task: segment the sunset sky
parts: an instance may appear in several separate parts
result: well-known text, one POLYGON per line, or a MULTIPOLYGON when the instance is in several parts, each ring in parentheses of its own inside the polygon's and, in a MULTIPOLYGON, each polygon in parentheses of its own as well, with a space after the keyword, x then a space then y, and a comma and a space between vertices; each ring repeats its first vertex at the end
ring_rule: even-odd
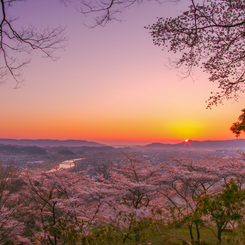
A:
POLYGON ((84 16, 76 11, 74 4, 70 4, 66 7, 54 0, 33 0, 15 4, 6 13, 15 16, 19 16, 18 26, 32 24, 42 28, 48 25, 54 27, 59 25, 66 26, 66 34, 69 38, 66 48, 57 52, 60 59, 54 62, 43 58, 40 52, 32 52, 32 61, 23 71, 24 84, 18 89, 13 89, 16 84, 10 77, 0 88, 0 111, 1 115, 0 128, 0 138, 31 139, 78 139, 110 144, 145 144, 151 142, 177 143, 182 142, 186 139, 197 140, 217 140, 236 139, 229 129, 232 123, 236 121, 244 106, 244 93, 238 102, 226 101, 223 105, 207 110, 205 101, 209 96, 211 91, 217 91, 217 84, 210 83, 206 74, 199 70, 195 70, 192 78, 181 79, 180 70, 170 69, 168 65, 168 61, 172 54, 162 50, 161 47, 154 46, 149 31, 143 27, 155 22, 157 17, 166 16, 176 16, 184 7, 184 3, 176 5, 172 3, 168 3, 160 5, 156 2, 147 2, 132 7, 119 16, 124 21, 110 23, 105 27, 87 28, 84 24, 92 24, 92 16, 84 16))

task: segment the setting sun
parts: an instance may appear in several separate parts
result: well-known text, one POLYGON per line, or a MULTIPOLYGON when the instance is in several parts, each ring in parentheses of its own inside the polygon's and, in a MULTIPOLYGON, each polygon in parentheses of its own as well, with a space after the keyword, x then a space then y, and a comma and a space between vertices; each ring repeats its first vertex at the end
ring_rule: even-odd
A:
MULTIPOLYGON (((9 76, 0 90, 1 104, 0 113, 1 117, 0 138, 25 139, 56 139, 63 140, 72 139, 94 141, 102 143, 115 145, 148 144, 154 142, 171 143, 178 143, 183 142, 188 144, 194 141, 235 139, 234 134, 230 131, 230 127, 238 118, 244 105, 244 98, 240 98, 238 104, 228 100, 224 106, 215 107, 211 110, 206 110, 205 100, 209 99, 210 91, 216 91, 217 84, 209 82, 208 74, 203 73, 202 69, 196 69, 192 77, 181 79, 177 70, 162 67, 171 59, 178 58, 173 54, 156 48, 149 33, 142 26, 150 24, 155 20, 156 16, 173 16, 176 12, 171 3, 165 3, 162 8, 156 3, 150 3, 151 9, 150 14, 148 4, 129 11, 126 20, 123 24, 116 23, 103 29, 89 28, 77 21, 82 16, 71 8, 63 8, 59 1, 54 2, 47 8, 48 0, 41 1, 28 1, 28 4, 23 4, 19 0, 8 9, 12 16, 22 16, 20 26, 27 26, 31 23, 38 23, 44 27, 56 22, 63 26, 67 26, 66 30, 69 37, 69 42, 65 52, 57 50, 57 57, 62 56, 55 62, 48 62, 44 59, 40 59, 38 53, 23 71, 24 86, 17 90, 12 88, 16 86, 14 79, 9 76)), ((28 59, 23 53, 23 60, 28 59)), ((179 5, 180 12, 184 6, 179 5)))

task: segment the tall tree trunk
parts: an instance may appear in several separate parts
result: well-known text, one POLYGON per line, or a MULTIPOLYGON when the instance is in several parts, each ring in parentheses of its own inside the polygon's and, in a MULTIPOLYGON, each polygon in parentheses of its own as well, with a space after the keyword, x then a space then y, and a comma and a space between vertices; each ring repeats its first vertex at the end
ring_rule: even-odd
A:
POLYGON ((197 240, 197 244, 201 243, 200 242, 200 232, 198 223, 195 223, 196 228, 197 240))
POLYGON ((192 229, 192 225, 188 225, 189 230, 191 239, 191 241, 194 241, 193 233, 192 229))
POLYGON ((136 233, 135 236, 135 240, 137 243, 140 242, 140 229, 138 228, 135 233, 136 233))
POLYGON ((217 231, 218 235, 217 233, 218 240, 218 244, 221 245, 221 238, 222 230, 220 226, 219 225, 217 231))

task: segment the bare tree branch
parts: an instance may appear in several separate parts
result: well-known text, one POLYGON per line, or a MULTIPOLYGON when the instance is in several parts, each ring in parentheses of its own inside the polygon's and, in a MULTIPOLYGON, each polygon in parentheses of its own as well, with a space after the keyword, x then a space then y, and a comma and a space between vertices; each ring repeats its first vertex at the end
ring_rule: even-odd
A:
POLYGON ((37 30, 36 27, 31 25, 27 27, 20 29, 15 29, 14 24, 17 19, 10 19, 6 12, 6 8, 10 8, 14 2, 20 2, 24 0, 0 0, 2 17, 0 21, 0 81, 2 84, 5 80, 7 75, 10 75, 16 82, 16 86, 23 81, 21 77, 23 67, 27 65, 30 61, 30 58, 25 58, 27 59, 20 58, 22 53, 29 55, 32 50, 38 50, 42 52, 44 56, 54 60, 58 58, 54 54, 55 51, 61 48, 64 48, 67 39, 64 35, 64 28, 59 26, 54 28, 47 27, 46 29, 42 30, 37 30))
MULTIPOLYGON (((143 3, 143 0, 100 0, 96 1, 84 0, 79 0, 81 5, 80 7, 77 7, 77 10, 83 14, 87 14, 98 13, 99 15, 95 17, 94 22, 95 23, 89 27, 93 27, 91 28, 98 26, 104 26, 108 23, 115 20, 118 21, 122 20, 118 18, 118 15, 126 10, 126 9, 135 4, 139 4, 143 3)), ((155 0, 160 3, 161 1, 159 0, 155 0)))
POLYGON ((192 0, 188 10, 184 12, 175 18, 158 18, 156 23, 145 28, 149 29, 155 45, 162 46, 175 53, 182 53, 182 57, 172 64, 177 67, 185 66, 186 75, 190 75, 192 70, 195 66, 199 67, 210 74, 209 80, 218 84, 219 92, 212 93, 208 101, 208 108, 223 102, 224 99, 237 99, 240 92, 244 92, 245 70, 245 18, 244 16, 245 2, 241 0, 236 0, 232 1, 224 0, 211 1, 205 0, 202 3, 192 0))

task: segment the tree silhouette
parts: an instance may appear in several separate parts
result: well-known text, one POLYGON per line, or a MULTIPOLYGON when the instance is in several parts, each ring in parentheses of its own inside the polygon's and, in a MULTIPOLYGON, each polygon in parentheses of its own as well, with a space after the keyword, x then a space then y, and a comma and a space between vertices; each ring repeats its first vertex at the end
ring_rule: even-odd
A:
POLYGON ((234 123, 233 124, 230 129, 235 135, 236 133, 236 137, 239 137, 242 131, 245 132, 245 109, 242 109, 242 113, 243 112, 239 117, 238 120, 240 120, 234 123))
MULTIPOLYGON (((8 74, 16 81, 17 85, 22 81, 21 74, 22 76, 22 68, 30 62, 30 58, 23 59, 21 58, 22 54, 30 54, 32 50, 40 50, 44 56, 54 60, 58 57, 55 57, 54 52, 58 49, 64 47, 66 39, 64 35, 64 28, 59 26, 54 28, 48 27, 43 30, 38 30, 33 26, 25 27, 21 29, 16 29, 15 24, 16 18, 11 18, 7 10, 9 10, 15 2, 24 2, 24 0, 1 0, 0 3, 1 10, 0 31, 0 82, 4 83, 8 74)), ((65 0, 60 2, 66 2, 65 0)))
MULTIPOLYGON (((164 18, 165 17, 158 18, 156 23, 145 27, 149 30, 155 45, 161 46, 171 52, 181 54, 181 57, 172 63, 176 68, 185 67, 185 76, 190 76, 194 67, 199 67, 205 72, 209 74, 209 80, 218 84, 218 92, 212 92, 208 100, 207 109, 215 105, 222 104, 225 99, 238 99, 240 93, 245 91, 245 30, 245 19, 244 15, 245 3, 243 0, 205 0, 201 1, 193 0, 189 0, 190 2, 188 9, 176 17, 164 18)), ((81 0, 81 6, 80 11, 85 14, 90 13, 102 13, 95 18, 95 26, 100 25, 104 26, 110 21, 117 19, 116 15, 135 3, 142 3, 144 0, 125 0, 93 1, 81 0)), ((241 123, 234 123, 230 130, 239 136, 241 131, 245 131, 245 126, 241 123)), ((171 0, 174 2, 180 2, 180 0, 171 0)))
POLYGON ((81 4, 80 8, 77 10, 84 14, 98 13, 95 18, 94 20, 95 22, 93 26, 92 27, 100 26, 104 26, 109 22, 115 20, 121 20, 118 18, 118 14, 121 13, 132 5, 135 4, 139 4, 143 2, 143 0, 116 0, 102 1, 104 0, 96 1, 80 0, 81 4))
MULTIPOLYGON (((212 92, 208 100, 207 108, 220 104, 226 99, 238 99, 240 93, 245 91, 244 85, 245 79, 245 21, 244 14, 245 2, 242 0, 205 0, 201 2, 194 0, 190 0, 190 5, 188 9, 181 14, 174 18, 158 18, 156 23, 146 27, 152 36, 154 44, 160 46, 175 53, 180 53, 181 57, 173 63, 177 67, 185 66, 186 75, 190 75, 193 67, 199 67, 205 72, 209 73, 209 80, 218 84, 218 92, 212 92)), ((8 11, 15 2, 23 2, 26 0, 0 0, 2 16, 0 22, 0 82, 4 83, 8 74, 16 81, 17 85, 22 81, 22 68, 30 62, 30 58, 23 59, 22 54, 29 54, 34 50, 40 50, 45 56, 54 60, 56 59, 54 52, 59 48, 63 48, 67 39, 64 35, 64 28, 59 26, 54 28, 48 27, 43 30, 39 30, 32 26, 16 29, 15 24, 16 18, 10 18, 8 11)), ((113 20, 117 20, 118 13, 122 12, 133 4, 140 4, 144 0, 110 0, 106 1, 102 0, 95 1, 83 0, 59 0, 60 4, 76 3, 76 9, 83 14, 95 13, 95 26, 101 25, 102 26, 113 20)), ((241 134, 236 132, 239 125, 240 133, 245 127, 236 123, 232 125, 231 130, 238 136, 241 134)), ((173 0, 173 2, 178 2, 181 0, 173 0)))
POLYGON ((206 0, 201 3, 195 0, 191 0, 191 4, 187 10, 175 18, 158 18, 157 22, 145 28, 149 29, 155 45, 162 46, 175 53, 181 53, 181 57, 174 63, 176 67, 180 67, 184 64, 186 74, 189 75, 195 66, 199 67, 210 75, 209 81, 218 83, 219 91, 215 93, 211 93, 208 104, 208 108, 223 102, 224 99, 237 98, 239 93, 244 91, 245 67, 245 51, 244 47, 245 41, 245 24, 244 11, 245 5, 244 1, 240 0, 228 1, 230 0, 222 0, 214 1, 206 0))
MULTIPOLYGON (((16 28, 15 22, 18 22, 18 16, 14 18, 10 18, 11 8, 16 2, 25 2, 25 0, 0 0, 0 15, 1 13, 0 22, 0 83, 4 83, 6 81, 6 77, 10 75, 15 81, 17 86, 23 81, 22 74, 23 67, 27 65, 30 61, 30 55, 33 50, 39 50, 44 56, 49 58, 52 60, 56 60, 55 51, 66 46, 67 38, 64 34, 65 28, 60 26, 56 27, 48 27, 42 30, 37 29, 36 27, 32 25, 26 26, 20 29, 16 28)), ((77 11, 83 14, 95 13, 95 23, 92 27, 100 25, 101 26, 105 26, 110 21, 117 19, 117 14, 121 12, 133 4, 142 2, 142 0, 110 0, 107 2, 102 0, 100 1, 74 0, 58 0, 62 5, 74 4, 77 11)))

